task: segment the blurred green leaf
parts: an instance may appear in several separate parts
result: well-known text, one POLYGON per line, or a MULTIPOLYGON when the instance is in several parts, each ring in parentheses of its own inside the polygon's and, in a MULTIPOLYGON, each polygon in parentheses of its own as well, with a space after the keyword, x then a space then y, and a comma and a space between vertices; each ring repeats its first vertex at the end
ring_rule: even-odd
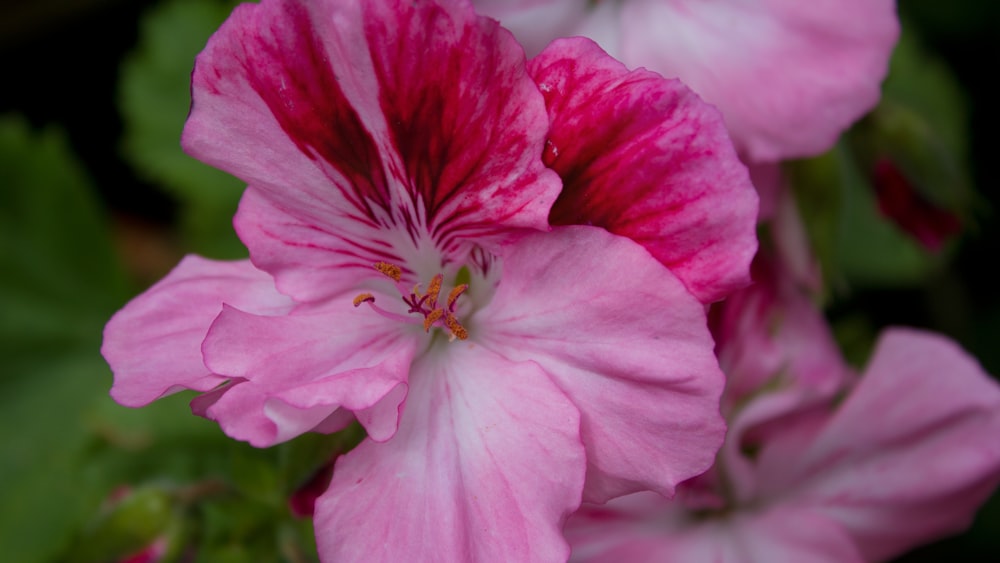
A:
POLYGON ((969 169, 967 140, 969 136, 967 103, 960 86, 948 67, 921 46, 912 28, 904 25, 904 32, 893 56, 889 75, 884 85, 882 101, 876 109, 850 132, 847 138, 861 169, 870 172, 878 159, 888 159, 899 169, 921 196, 935 205, 956 213, 968 221, 973 198, 969 169))
POLYGON ((162 186, 180 200, 182 209, 181 228, 186 241, 193 251, 216 258, 237 258, 246 256, 246 251, 234 233, 231 222, 244 186, 242 182, 188 156, 181 150, 179 142, 190 104, 189 84, 195 56, 203 49, 209 37, 234 7, 236 2, 216 0, 172 0, 158 5, 143 18, 139 46, 122 65, 119 99, 125 126, 123 154, 145 178, 162 186))
POLYGON ((22 120, 10 117, 0 120, 0 168, 3 172, 3 185, 0 195, 0 281, 7 290, 0 294, 0 307, 5 313, 0 319, 0 333, 6 343, 11 335, 20 338, 58 333, 61 337, 74 338, 89 335, 89 322, 96 317, 102 317, 119 303, 124 291, 124 281, 113 254, 105 219, 93 197, 92 187, 81 165, 72 157, 65 138, 60 131, 51 128, 35 135, 22 120))
POLYGON ((99 563, 105 561, 115 561, 143 549, 168 532, 174 517, 173 499, 168 491, 160 487, 147 486, 125 493, 124 497, 108 508, 92 529, 83 543, 69 555, 69 561, 83 563, 99 563))
POLYGON ((928 274, 943 262, 943 257, 928 252, 880 212, 874 190, 859 169, 853 154, 841 144, 827 153, 815 158, 789 163, 786 167, 812 245, 819 257, 828 286, 840 293, 858 288, 912 286, 922 283, 928 274))
POLYGON ((69 538, 95 499, 93 493, 81 488, 77 474, 88 437, 86 411, 105 397, 110 383, 109 371, 98 353, 103 323, 124 298, 124 282, 116 263, 105 224, 84 171, 71 154, 61 133, 53 129, 34 134, 21 119, 0 119, 0 165, 4 180, 0 199, 0 345, 5 364, 0 380, 0 441, 4 446, 0 475, 0 551, 6 560, 26 563, 49 560, 69 538))
POLYGON ((852 287, 912 286, 921 283, 941 259, 922 248, 918 242, 902 231, 890 220, 880 213, 874 190, 860 173, 855 162, 845 150, 840 149, 843 196, 840 220, 837 229, 837 245, 836 256, 839 271, 852 287))

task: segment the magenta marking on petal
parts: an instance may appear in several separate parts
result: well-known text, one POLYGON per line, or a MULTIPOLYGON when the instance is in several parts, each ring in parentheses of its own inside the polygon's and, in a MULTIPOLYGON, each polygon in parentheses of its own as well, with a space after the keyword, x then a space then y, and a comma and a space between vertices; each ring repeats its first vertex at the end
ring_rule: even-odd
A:
POLYGON ((552 122, 543 160, 563 178, 564 187, 548 216, 552 225, 593 225, 639 242, 656 258, 669 267, 704 304, 714 301, 749 282, 748 264, 756 248, 755 226, 757 199, 744 166, 740 163, 727 136, 720 115, 680 83, 641 69, 631 72, 585 38, 558 39, 528 65, 545 98, 552 122))
POLYGON ((322 158, 346 177, 354 191, 335 181, 331 182, 352 205, 368 220, 377 221, 369 200, 387 208, 389 199, 386 179, 378 147, 342 90, 330 65, 327 54, 304 6, 293 3, 285 3, 286 19, 265 24, 258 34, 251 38, 243 68, 253 88, 264 101, 282 128, 301 151, 311 159, 322 158), (294 31, 286 30, 285 26, 293 27, 294 31))
POLYGON ((541 96, 525 71, 523 52, 495 21, 478 17, 462 1, 444 6, 434 3, 390 2, 386 5, 365 2, 365 35, 371 49, 373 69, 379 85, 378 104, 385 116, 388 138, 400 159, 388 162, 389 173, 403 190, 399 203, 400 225, 415 239, 422 228, 444 254, 451 255, 469 236, 494 236, 512 226, 543 227, 544 215, 558 189, 538 158, 548 124, 541 96))

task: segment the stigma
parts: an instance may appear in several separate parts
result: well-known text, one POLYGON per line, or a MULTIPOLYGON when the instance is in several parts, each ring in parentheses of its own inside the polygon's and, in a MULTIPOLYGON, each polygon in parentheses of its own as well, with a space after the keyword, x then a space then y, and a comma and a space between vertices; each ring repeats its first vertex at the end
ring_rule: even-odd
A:
MULTIPOLYGON (((426 292, 421 292, 420 283, 407 292, 400 288, 401 299, 409 307, 405 315, 399 315, 385 310, 375 304, 375 296, 370 293, 362 293, 353 298, 355 308, 365 303, 378 313, 389 318, 409 322, 413 317, 408 315, 422 315, 422 324, 425 332, 436 326, 440 327, 448 331, 451 340, 466 340, 469 336, 467 330, 460 322, 456 314, 456 304, 459 298, 468 288, 468 284, 460 284, 453 287, 442 303, 441 296, 444 281, 443 274, 437 274, 428 282, 426 292)), ((397 265, 385 262, 378 262, 372 265, 376 271, 395 282, 399 290, 403 270, 397 265)))

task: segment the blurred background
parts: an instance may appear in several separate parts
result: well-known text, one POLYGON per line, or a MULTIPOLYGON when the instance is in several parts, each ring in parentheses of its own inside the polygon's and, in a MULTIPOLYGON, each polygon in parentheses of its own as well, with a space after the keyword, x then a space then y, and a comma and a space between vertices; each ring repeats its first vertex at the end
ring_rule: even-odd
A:
MULTIPOLYGON (((306 436, 270 450, 257 450, 225 438, 216 425, 188 414, 189 395, 179 394, 140 411, 118 407, 107 396, 112 376, 98 353, 104 322, 130 298, 169 271, 186 252, 219 258, 246 256, 230 227, 242 184, 183 155, 177 144, 188 106, 188 80, 194 56, 234 4, 223 0, 38 0, 0 5, 0 411, 0 552, 4 561, 151 561, 156 556, 211 561, 314 561, 309 503, 328 476, 328 460, 348 445, 351 437, 306 436)), ((824 268, 827 312, 849 359, 862 365, 875 334, 886 325, 902 324, 943 331, 973 353, 991 374, 1000 374, 1000 268, 1000 196, 997 192, 1000 110, 990 86, 1000 60, 1000 4, 981 0, 947 3, 930 0, 901 0, 904 35, 880 111, 858 125, 831 154, 791 166, 799 201, 824 268), (918 195, 921 224, 893 212, 893 189, 901 185, 918 195), (899 174, 895 181, 869 173, 874 155, 888 155, 899 174), (852 173, 823 174, 833 159, 852 173)), ((993 496, 967 533, 913 551, 899 561, 1000 561, 1000 496, 993 496)))

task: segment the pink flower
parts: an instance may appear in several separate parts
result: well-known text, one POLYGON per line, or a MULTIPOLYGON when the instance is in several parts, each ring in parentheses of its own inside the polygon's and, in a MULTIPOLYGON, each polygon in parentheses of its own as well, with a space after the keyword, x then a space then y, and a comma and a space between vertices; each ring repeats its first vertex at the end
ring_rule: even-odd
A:
MULTIPOLYGON (((802 337, 792 337, 784 370, 729 412, 730 432, 712 470, 681 485, 673 503, 654 493, 640 493, 614 500, 604 506, 584 506, 566 525, 575 561, 593 561, 844 562, 885 560, 916 546, 962 530, 1000 481, 1000 388, 967 353, 942 336, 909 329, 891 329, 882 336, 866 370, 841 403, 829 383, 843 378, 839 368, 808 372, 808 355, 827 356, 825 336, 816 332, 818 348, 801 347, 802 337)), ((740 365, 723 359, 729 378, 727 396, 735 381, 745 381, 740 365)), ((787 329, 805 330, 801 321, 787 329)), ((762 366, 750 364, 750 374, 762 366)))
MULTIPOLYGON (((781 390, 805 398, 818 394, 826 398, 842 389, 853 377, 837 346, 825 319, 817 308, 808 288, 799 284, 779 249, 762 248, 751 267, 755 284, 733 294, 725 301, 714 306, 710 312, 710 326, 716 341, 716 352, 727 379, 722 408, 724 416, 732 416, 756 396, 781 390)), ((790 403, 796 409, 800 400, 790 403)))
POLYGON ((703 306, 744 283, 755 243, 756 197, 715 113, 680 85, 644 72, 630 73, 586 40, 565 41, 538 57, 529 70, 514 37, 461 2, 267 0, 237 8, 198 58, 193 78, 193 108, 182 139, 187 151, 249 183, 234 223, 253 260, 228 264, 191 257, 109 321, 102 351, 115 372, 114 398, 135 407, 181 388, 203 391, 191 405, 234 437, 264 447, 309 431, 333 432, 356 418, 369 438, 337 460, 329 488, 315 504, 319 552, 325 560, 563 559, 569 554, 561 526, 582 499, 598 501, 645 488, 671 495, 676 484, 707 469, 724 433, 718 406, 722 383, 703 306), (561 206, 560 227, 550 228, 548 214, 561 206), (596 205, 575 213, 569 209, 585 201, 596 205))
POLYGON ((582 35, 596 39, 609 53, 633 68, 644 67, 670 77, 678 77, 723 111, 728 126, 742 153, 753 161, 771 161, 817 154, 829 148, 841 132, 876 103, 898 31, 894 0, 826 0, 806 2, 795 0, 627 0, 617 1, 567 0, 472 0, 480 12, 495 17, 512 30, 530 54, 537 53, 555 37, 582 35))

